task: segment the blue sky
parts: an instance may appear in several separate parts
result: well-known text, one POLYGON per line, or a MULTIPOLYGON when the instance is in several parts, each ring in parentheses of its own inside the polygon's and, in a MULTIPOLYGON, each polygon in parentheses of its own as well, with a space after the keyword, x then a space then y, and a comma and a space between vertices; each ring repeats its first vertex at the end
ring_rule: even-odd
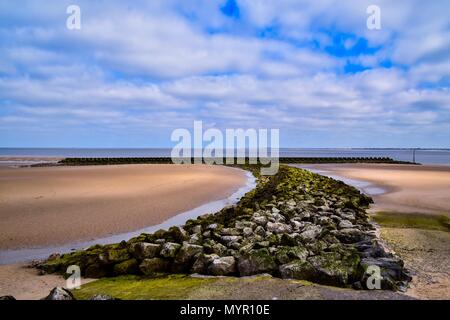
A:
POLYGON ((171 147, 170 134, 176 128, 192 128, 194 120, 202 120, 205 127, 225 128, 280 128, 281 147, 450 147, 450 2, 445 0, 424 1, 304 0, 224 0, 94 1, 25 1, 0 0, 0 147, 171 147), (81 30, 68 30, 66 9, 71 3, 81 7, 81 30), (368 30, 366 8, 375 3, 381 8, 381 30, 368 30))

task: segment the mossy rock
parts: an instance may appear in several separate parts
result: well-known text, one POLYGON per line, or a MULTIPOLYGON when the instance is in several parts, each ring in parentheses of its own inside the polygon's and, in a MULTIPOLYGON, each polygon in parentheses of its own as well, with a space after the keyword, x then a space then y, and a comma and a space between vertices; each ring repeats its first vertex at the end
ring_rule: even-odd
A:
POLYGON ((241 276, 247 276, 264 273, 272 273, 277 269, 277 265, 274 258, 267 249, 263 248, 264 249, 252 250, 246 253, 241 253, 238 259, 238 271, 241 276))
POLYGON ((112 249, 107 251, 107 258, 108 262, 112 263, 116 263, 124 261, 130 259, 131 257, 128 251, 128 249, 112 249))
POLYGON ((113 271, 114 275, 115 275, 138 274, 140 270, 139 269, 139 261, 133 258, 122 262, 118 264, 114 265, 113 271))

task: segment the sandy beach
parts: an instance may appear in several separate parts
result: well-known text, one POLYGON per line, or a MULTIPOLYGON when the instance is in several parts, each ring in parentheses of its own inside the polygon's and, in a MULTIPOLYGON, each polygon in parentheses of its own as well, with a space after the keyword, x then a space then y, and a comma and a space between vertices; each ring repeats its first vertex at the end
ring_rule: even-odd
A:
POLYGON ((137 230, 144 227, 158 224, 177 214, 215 200, 226 198, 246 183, 247 179, 244 171, 220 166, 192 165, 116 165, 112 166, 18 168, 0 168, 0 249, 11 249, 63 244, 93 239, 113 234, 137 230))
MULTIPOLYGON (((369 188, 382 188, 384 193, 372 195, 375 203, 371 207, 370 211, 375 215, 379 212, 390 212, 394 215, 415 217, 426 216, 450 215, 450 166, 363 164, 327 164, 306 166, 312 169, 323 171, 334 176, 370 182, 369 188)), ((434 230, 429 230, 404 226, 396 228, 381 226, 380 233, 381 238, 386 242, 389 248, 403 259, 413 278, 409 288, 407 294, 415 298, 424 299, 450 299, 450 280, 449 259, 450 237, 448 231, 434 230)))
POLYGON ((380 164, 325 164, 319 165, 302 166, 325 171, 335 175, 347 178, 368 181, 379 187, 384 189, 385 193, 377 195, 371 195, 374 199, 375 203, 371 208, 372 211, 387 211, 407 213, 445 214, 450 216, 450 166, 424 165, 402 165, 380 164))

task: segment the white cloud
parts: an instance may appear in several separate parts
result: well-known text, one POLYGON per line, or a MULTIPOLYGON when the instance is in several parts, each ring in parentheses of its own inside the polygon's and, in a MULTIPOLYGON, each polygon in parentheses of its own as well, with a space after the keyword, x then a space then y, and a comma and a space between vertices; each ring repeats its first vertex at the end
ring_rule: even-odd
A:
POLYGON ((421 126, 435 133, 447 132, 450 119, 450 96, 444 81, 450 81, 450 65, 447 58, 450 51, 450 36, 445 4, 437 1, 424 4, 418 1, 398 2, 380 0, 383 30, 376 32, 367 30, 365 10, 370 1, 346 1, 328 0, 306 1, 282 1, 246 0, 238 1, 242 18, 236 21, 219 13, 224 1, 204 1, 199 5, 171 0, 167 1, 140 1, 129 5, 122 2, 95 3, 81 1, 82 15, 82 30, 74 33, 65 29, 65 2, 55 2, 39 6, 39 2, 28 0, 20 10, 0 2, 0 18, 11 23, 0 23, 0 95, 3 101, 0 105, 0 122, 21 129, 34 120, 49 126, 101 125, 105 128, 150 131, 154 128, 184 126, 199 118, 219 126, 273 126, 293 130, 319 130, 331 132, 335 129, 351 132, 371 131, 384 135, 388 132, 406 135, 411 127, 421 126), (323 49, 334 44, 330 30, 350 36, 342 44, 347 51, 354 49, 358 40, 366 39, 372 49, 378 45, 382 49, 349 57, 334 55, 323 49), (347 62, 368 67, 365 71, 347 73, 343 70, 347 62), (381 66, 386 60, 393 64, 389 69, 381 66), (269 36, 260 36, 267 31, 269 36))

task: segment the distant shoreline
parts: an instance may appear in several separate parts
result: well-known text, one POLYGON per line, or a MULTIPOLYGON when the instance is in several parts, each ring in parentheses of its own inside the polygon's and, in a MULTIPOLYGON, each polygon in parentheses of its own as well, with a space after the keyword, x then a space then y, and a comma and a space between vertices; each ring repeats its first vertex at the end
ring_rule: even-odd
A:
MULTIPOLYGON (((416 157, 417 162, 425 164, 446 164, 450 165, 450 148, 279 148, 280 157, 389 157, 401 161, 413 161, 413 149, 415 149, 416 157)), ((60 158, 71 157, 170 157, 171 148, 10 148, 0 147, 0 159, 3 157, 56 157, 60 158)))

